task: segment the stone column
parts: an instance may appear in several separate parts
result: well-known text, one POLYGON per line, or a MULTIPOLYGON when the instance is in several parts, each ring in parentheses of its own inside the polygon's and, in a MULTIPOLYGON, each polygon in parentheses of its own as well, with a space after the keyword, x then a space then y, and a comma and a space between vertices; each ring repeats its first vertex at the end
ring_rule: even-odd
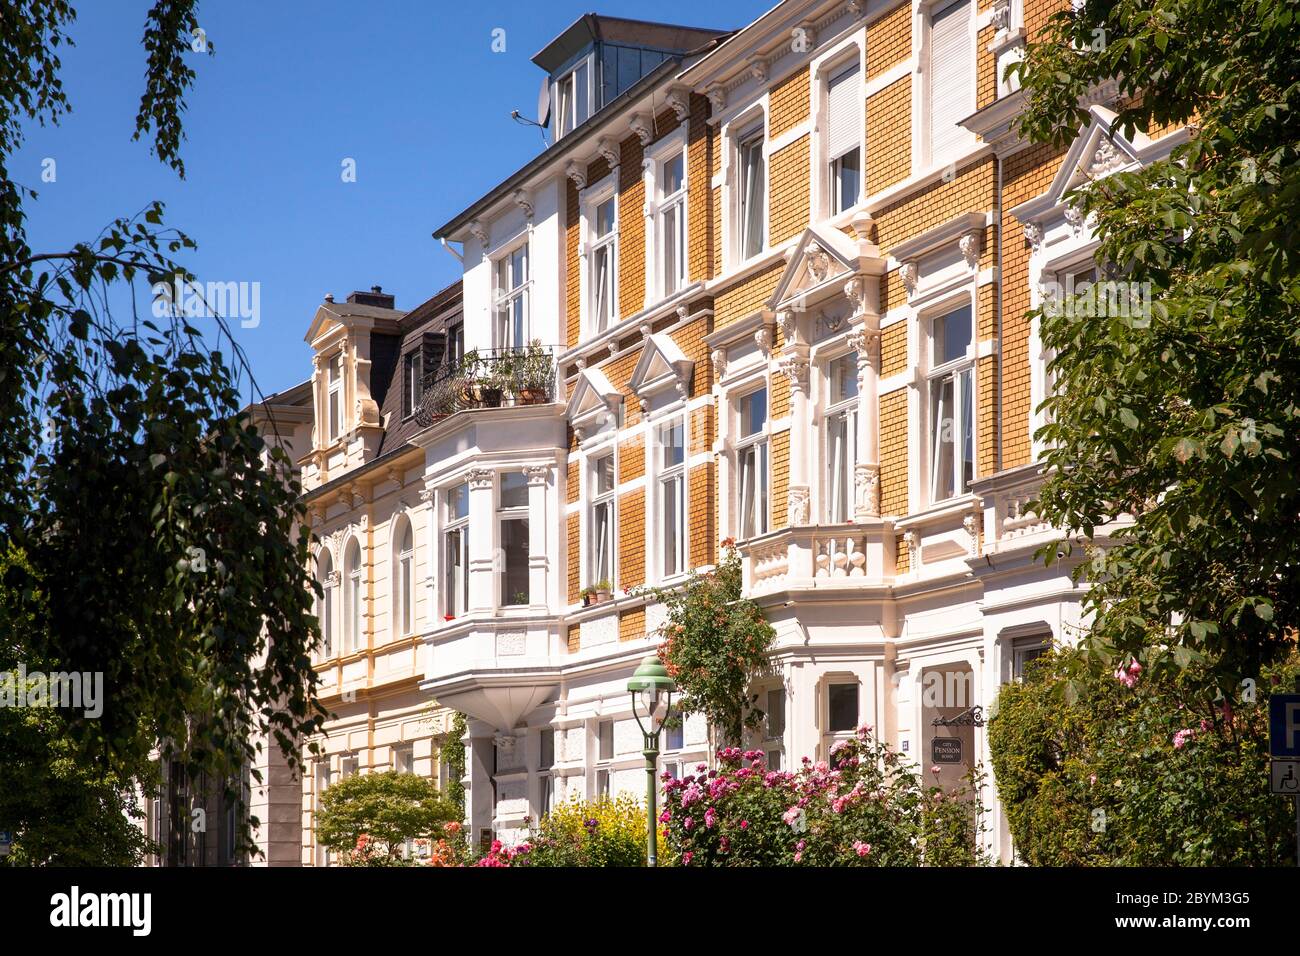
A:
POLYGON ((468 473, 470 522, 469 527, 469 612, 493 611, 497 602, 498 576, 502 569, 497 540, 494 486, 495 473, 490 469, 473 469, 468 473))
POLYGON ((864 325, 856 328, 850 333, 849 340, 857 355, 858 386, 857 459, 855 466, 855 496, 854 519, 859 522, 880 516, 879 407, 878 382, 880 334, 878 329, 864 325))
POLYGON ((545 611, 551 603, 549 572, 548 544, 549 512, 548 505, 549 477, 552 469, 549 464, 527 466, 523 469, 528 482, 529 520, 529 583, 530 605, 533 610, 545 611))
POLYGON ((789 474, 787 509, 788 526, 803 526, 812 523, 810 462, 817 458, 811 442, 809 404, 809 365, 808 346, 800 340, 796 317, 793 312, 785 311, 778 314, 785 342, 779 362, 780 371, 789 379, 791 394, 789 474))

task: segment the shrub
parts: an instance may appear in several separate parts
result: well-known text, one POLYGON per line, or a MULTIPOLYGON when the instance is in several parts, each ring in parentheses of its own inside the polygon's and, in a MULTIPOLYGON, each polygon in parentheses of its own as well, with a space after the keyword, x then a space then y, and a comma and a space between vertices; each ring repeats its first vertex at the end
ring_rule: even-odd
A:
POLYGON ((1134 660, 1103 676, 1080 669, 1072 651, 1057 651, 1035 661, 1023 682, 1004 686, 989 724, 989 739, 996 782, 1019 858, 1032 865, 1150 866, 1155 865, 1280 865, 1294 860, 1292 802, 1269 794, 1267 699, 1270 688, 1288 687, 1300 664, 1294 656, 1288 664, 1265 671, 1253 700, 1214 698, 1194 673, 1146 668, 1134 660))
POLYGON ((629 796, 624 795, 613 798, 602 798, 595 801, 570 800, 557 806, 534 828, 529 840, 517 847, 503 848, 498 843, 480 864, 489 866, 520 865, 539 867, 627 867, 644 866, 646 861, 646 812, 643 803, 629 796))
POLYGON ((321 844, 340 853, 342 865, 374 866, 405 865, 404 850, 407 841, 446 839, 446 827, 458 819, 460 811, 453 803, 441 797, 432 781, 414 775, 389 771, 350 776, 329 787, 322 796, 319 818, 316 823, 317 838, 321 844))
POLYGON ((666 804, 659 821, 667 826, 669 848, 685 866, 769 866, 780 865, 859 866, 971 865, 985 862, 980 845, 982 810, 978 800, 978 777, 970 785, 950 791, 923 783, 918 773, 863 726, 854 738, 835 744, 828 763, 805 758, 799 771, 767 771, 762 752, 725 748, 718 752, 719 769, 710 770, 703 763, 681 780, 665 779, 666 804))

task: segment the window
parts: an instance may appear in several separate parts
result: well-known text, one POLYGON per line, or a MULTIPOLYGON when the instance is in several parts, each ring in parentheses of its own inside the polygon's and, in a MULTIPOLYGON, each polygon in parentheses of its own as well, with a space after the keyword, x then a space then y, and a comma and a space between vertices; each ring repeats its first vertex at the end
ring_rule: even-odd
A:
POLYGON ((526 476, 519 472, 510 472, 499 475, 498 510, 500 530, 500 559, 503 566, 498 569, 500 582, 499 606, 527 606, 530 602, 528 488, 526 476))
POLYGON ((768 449, 766 435, 767 411, 767 389, 762 387, 739 399, 739 425, 740 437, 738 442, 737 461, 739 481, 739 521, 741 538, 748 538, 766 533, 768 529, 768 449))
POLYGON ((353 753, 342 757, 340 766, 341 770, 340 775, 341 779, 346 779, 359 772, 359 757, 353 753))
POLYGON ((397 599, 395 603, 399 635, 410 635, 414 629, 414 566, 413 529, 408 519, 404 524, 403 532, 398 546, 397 559, 397 599))
POLYGON ((596 785, 597 797, 603 797, 608 798, 610 794, 610 771, 607 769, 599 769, 596 775, 596 785))
POLYGON ((666 738, 665 750, 671 751, 675 751, 683 749, 684 743, 684 725, 680 715, 675 721, 673 726, 665 727, 665 740, 666 738))
POLYGON ((418 348, 404 355, 403 364, 403 373, 402 412, 403 418, 410 417, 417 410, 422 392, 422 351, 418 348))
POLYGON ((341 416, 343 356, 341 352, 333 356, 329 362, 328 375, 328 416, 329 428, 327 436, 327 443, 332 443, 340 437, 342 424, 341 416))
POLYGON ((860 133, 863 110, 863 92, 861 87, 859 66, 856 61, 832 75, 827 85, 826 155, 829 166, 830 206, 831 214, 838 214, 858 203, 861 184, 861 166, 860 133))
POLYGON ((414 764, 413 745, 409 744, 393 748, 393 766, 395 771, 399 773, 410 774, 414 773, 414 764))
POLYGON ((686 263, 686 186, 684 152, 679 151, 660 163, 657 180, 658 198, 656 231, 659 239, 659 263, 662 295, 667 296, 673 294, 685 284, 687 272, 686 263))
POLYGON ((929 384, 930 430, 930 481, 931 503, 937 503, 966 492, 974 475, 974 379, 972 336, 972 310, 969 303, 931 320, 931 346, 929 384))
POLYGON ((468 484, 462 483, 447 489, 444 493, 443 570, 443 599, 445 620, 463 615, 468 606, 469 513, 468 500, 468 484))
POLYGON ((612 324, 617 314, 616 294, 617 286, 617 215, 616 198, 611 196, 595 205, 589 222, 590 236, 590 246, 588 254, 588 302, 591 333, 601 333, 612 324))
POLYGON ((685 419, 680 419, 658 426, 658 492, 660 567, 665 577, 684 573, 686 560, 685 553, 685 419))
POLYGON ((497 345, 503 348, 517 348, 525 346, 529 341, 528 293, 529 281, 528 245, 524 244, 501 258, 496 264, 496 285, 497 345))
POLYGON ((598 739, 598 760, 609 760, 613 758, 614 752, 614 720, 603 720, 598 723, 597 733, 598 739))
POLYGON ((858 391, 857 353, 849 353, 830 362, 827 367, 827 384, 825 421, 826 425, 826 447, 825 512, 827 521, 832 523, 849 522, 853 515, 854 470, 857 456, 858 391))
POLYGON ((1047 653, 1050 646, 1050 636, 1045 634, 1015 640, 1012 645, 1012 679, 1019 682, 1024 678, 1026 665, 1047 653))
POLYGON ((828 714, 828 731, 834 733, 855 731, 858 725, 859 687, 858 683, 832 683, 827 686, 828 714))
MULTIPOLYGON (((321 808, 321 798, 331 783, 331 771, 327 759, 316 763, 316 780, 315 805, 316 823, 319 823, 319 815, 321 808)), ((318 838, 316 846, 315 866, 329 866, 329 852, 327 847, 320 843, 318 838)))
POLYGON ((614 574, 613 556, 615 543, 615 464, 613 451, 595 458, 590 469, 591 497, 589 532, 589 584, 593 586, 602 582, 612 583, 614 574))
POLYGON ((738 247, 741 261, 761 253, 765 242, 765 198, 764 137, 761 129, 742 138, 737 143, 737 155, 739 166, 740 211, 738 247))
POLYGON ((553 781, 551 771, 555 761, 554 750, 555 734, 552 728, 543 728, 539 733, 539 806, 538 815, 539 819, 550 811, 553 795, 553 781))
POLYGON ((591 115, 591 71, 588 60, 586 58, 573 69, 556 80, 554 84, 554 98, 557 105, 554 120, 555 138, 557 139, 571 132, 591 115))
POLYGON ((346 582, 345 589, 345 614, 346 628, 344 653, 353 653, 359 648, 363 632, 363 606, 361 552, 357 540, 351 540, 345 553, 346 582))
POLYGON ((769 740, 782 738, 785 730, 785 713, 786 695, 784 687, 767 690, 766 696, 766 720, 765 737, 769 740))
POLYGON ((974 52, 970 34, 970 0, 958 0, 931 15, 929 30, 929 62, 926 111, 929 121, 928 132, 931 164, 936 165, 950 160, 966 138, 958 122, 974 110, 974 52))
POLYGON ((464 327, 463 322, 457 322, 448 327, 446 337, 447 343, 445 357, 446 364, 453 367, 458 366, 463 358, 464 354, 464 327))
POLYGON ((780 771, 782 768, 782 750, 768 750, 765 755, 767 769, 770 771, 780 771))
POLYGON ((334 605, 336 588, 331 555, 328 549, 322 549, 319 555, 317 579, 322 588, 322 594, 317 600, 317 617, 321 632, 323 657, 328 658, 333 657, 335 641, 334 605))

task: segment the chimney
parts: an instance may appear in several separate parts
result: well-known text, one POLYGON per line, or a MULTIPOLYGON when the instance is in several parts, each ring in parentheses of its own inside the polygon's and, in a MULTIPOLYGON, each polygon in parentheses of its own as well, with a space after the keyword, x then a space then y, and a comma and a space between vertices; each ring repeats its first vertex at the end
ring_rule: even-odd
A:
POLYGON ((395 309, 395 298, 393 294, 384 293, 381 286, 373 285, 369 292, 355 291, 350 294, 347 299, 347 303, 379 307, 389 309, 395 309))

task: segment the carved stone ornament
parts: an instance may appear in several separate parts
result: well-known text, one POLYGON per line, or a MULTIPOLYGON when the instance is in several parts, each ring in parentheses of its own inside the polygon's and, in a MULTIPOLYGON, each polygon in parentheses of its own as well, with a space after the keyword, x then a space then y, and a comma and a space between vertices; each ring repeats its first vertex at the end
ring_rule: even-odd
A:
POLYGON ((1109 138, 1102 137, 1094 154, 1086 173, 1093 178, 1101 177, 1127 164, 1128 159, 1115 145, 1109 138))
POLYGON ((550 465, 527 465, 523 471, 529 485, 545 485, 549 479, 550 469, 550 465))
POLYGON ((725 349, 717 348, 710 353, 710 358, 714 375, 717 378, 721 378, 725 375, 727 364, 727 353, 725 349))
POLYGON ((471 490, 479 490, 493 487, 494 473, 491 469, 473 469, 468 472, 467 477, 471 490))
POLYGON ((879 342, 881 334, 878 329, 860 327, 850 332, 847 338, 847 342, 857 355, 859 368, 869 364, 875 345, 879 342))
POLYGON ((653 130, 651 124, 643 114, 638 113, 632 115, 629 120, 629 127, 636 136, 642 146, 648 145, 653 137, 653 130))
POLYGON ((863 310, 865 302, 865 284, 860 276, 852 276, 844 283, 843 290, 844 296, 850 303, 854 314, 863 310))
POLYGON ((830 256, 817 242, 811 241, 806 248, 807 265, 809 274, 815 283, 819 283, 825 280, 829 274, 830 266, 830 256))
POLYGON ((419 499, 423 502, 428 502, 432 500, 437 492, 432 488, 424 488, 419 491, 419 499))
POLYGON ((605 138, 601 138, 597 144, 597 151, 600 156, 605 159, 612 170, 617 169, 620 164, 621 156, 618 145, 605 138))
POLYGON ((880 482, 879 465, 860 463, 855 466, 855 483, 857 512, 860 516, 869 517, 880 517, 880 482))
POLYGON ((1041 224, 1036 222, 1029 222, 1024 224, 1024 237, 1031 247, 1036 250, 1041 246, 1043 239, 1043 228, 1041 224))
POLYGON ((690 113, 689 95, 688 91, 680 87, 673 87, 667 92, 666 102, 679 122, 686 120, 690 113))
POLYGON ((762 325, 754 332, 754 339, 760 351, 766 354, 770 352, 772 345, 772 331, 770 327, 766 325, 762 325))
POLYGON ((516 189, 512 197, 517 206, 524 211, 526 217, 531 220, 533 216, 534 209, 530 195, 524 189, 516 189))
POLYGON ((484 246, 488 245, 489 239, 489 233, 484 223, 476 219, 471 222, 468 227, 471 234, 484 246))
POLYGON ((962 235, 959 241, 959 248, 969 268, 973 269, 978 268, 982 242, 982 235, 979 231, 973 230, 962 235))
POLYGON ((777 313, 777 319, 781 329, 783 337, 786 342, 794 341, 796 334, 796 312, 789 310, 782 310, 777 313))
POLYGON ((783 356, 779 363, 779 370, 789 379, 792 389, 797 391, 808 392, 809 362, 807 358, 795 354, 783 356))
POLYGON ((1072 235, 1076 237, 1080 236, 1083 230, 1085 218, 1080 209, 1072 203, 1066 206, 1063 212, 1064 217, 1071 231, 1072 235))
POLYGON ((791 485, 788 490, 787 511, 788 523, 792 526, 806 526, 810 519, 810 490, 806 487, 791 485))
POLYGON ((970 537, 970 554, 977 557, 979 553, 978 516, 974 513, 969 513, 963 519, 963 528, 970 537))
POLYGON ((766 61, 762 57, 751 60, 749 64, 749 72, 752 77, 762 83, 766 83, 768 76, 768 66, 766 61))
POLYGON ((903 533, 903 543, 909 555, 911 566, 915 568, 918 545, 918 538, 915 531, 909 529, 903 533))
POLYGON ((573 183, 576 188, 581 190, 587 187, 587 176, 585 166, 571 161, 566 166, 566 175, 573 183))
POLYGON ((910 261, 900 264, 899 270, 899 274, 909 295, 914 294, 917 287, 918 277, 918 268, 916 263, 910 261))
POLYGON ((713 114, 718 114, 725 108, 727 100, 726 91, 721 85, 716 83, 709 86, 705 92, 713 114))
POLYGON ((341 572, 337 568, 327 573, 325 577, 325 585, 332 587, 338 587, 341 582, 341 572))

